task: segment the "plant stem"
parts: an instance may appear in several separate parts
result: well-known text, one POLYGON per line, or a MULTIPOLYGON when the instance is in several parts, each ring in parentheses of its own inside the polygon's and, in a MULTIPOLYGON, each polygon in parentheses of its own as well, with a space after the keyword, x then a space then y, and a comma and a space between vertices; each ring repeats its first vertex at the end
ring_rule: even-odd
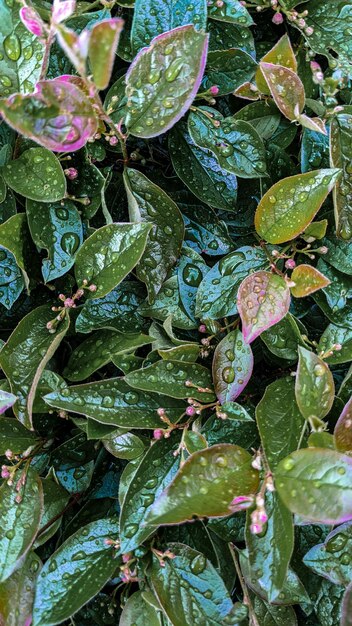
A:
POLYGON ((260 626, 254 611, 253 605, 249 595, 248 589, 242 574, 237 557, 234 545, 229 541, 228 545, 235 567, 238 578, 242 589, 243 595, 243 604, 248 607, 249 614, 251 623, 251 626, 260 626))

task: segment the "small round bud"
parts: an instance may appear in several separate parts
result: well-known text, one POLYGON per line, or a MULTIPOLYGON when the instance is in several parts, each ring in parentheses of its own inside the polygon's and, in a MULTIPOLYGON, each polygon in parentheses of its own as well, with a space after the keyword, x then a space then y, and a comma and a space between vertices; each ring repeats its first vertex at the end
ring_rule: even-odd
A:
POLYGON ((95 284, 91 284, 89 287, 89 291, 94 292, 98 291, 97 290, 97 286, 95 284))
POLYGON ((305 29, 305 33, 307 36, 311 36, 314 32, 314 29, 310 26, 305 29))
POLYGON ((66 308, 71 308, 75 307, 75 303, 73 299, 71 298, 66 298, 64 302, 65 309, 66 308))
POLYGON ((280 256, 280 252, 278 250, 274 249, 271 254, 272 254, 272 256, 276 258, 280 256))
POLYGON ((320 254, 327 254, 328 250, 329 249, 325 246, 322 246, 316 251, 320 254))
POLYGON ((186 414, 189 416, 193 416, 196 412, 195 408, 192 406, 188 406, 186 409, 186 414))
POLYGON ((335 345, 334 343, 334 347, 333 345, 335 351, 340 351, 342 349, 342 345, 340 343, 336 343, 335 345))
POLYGON ((286 270, 287 269, 294 269, 296 265, 295 261, 292 259, 287 259, 285 263, 286 270))
POLYGON ((208 332, 207 331, 206 325, 204 324, 200 324, 199 329, 198 327, 199 332, 204 333, 208 332))
POLYGON ((155 440, 159 440, 163 438, 165 433, 166 432, 162 429, 158 428, 153 431, 153 437, 155 440))
POLYGON ((282 14, 280 12, 276 12, 272 19, 272 21, 275 25, 279 25, 283 23, 284 19, 282 14))
POLYGON ((66 169, 65 168, 64 172, 66 176, 69 180, 75 180, 78 176, 78 172, 76 168, 71 167, 66 169))
POLYGON ((116 146, 118 143, 118 138, 115 136, 113 136, 111 137, 109 142, 111 146, 116 146))
POLYGON ((209 91, 211 95, 216 96, 219 92, 219 87, 216 85, 214 85, 210 87, 209 91))
POLYGON ((165 415, 165 411, 164 409, 160 407, 160 408, 157 409, 157 412, 160 417, 164 416, 165 415))

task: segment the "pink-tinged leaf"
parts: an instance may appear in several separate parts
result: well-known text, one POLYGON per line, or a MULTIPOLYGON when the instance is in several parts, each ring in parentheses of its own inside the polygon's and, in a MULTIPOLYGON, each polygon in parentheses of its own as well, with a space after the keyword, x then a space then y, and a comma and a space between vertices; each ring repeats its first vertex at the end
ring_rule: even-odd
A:
POLYGON ((40 38, 46 37, 47 29, 45 24, 35 9, 31 7, 25 6, 19 10, 20 17, 22 22, 29 32, 40 38))
POLYGON ((217 346, 214 353, 212 368, 215 392, 221 404, 230 401, 234 401, 243 391, 250 379, 253 368, 253 355, 250 346, 244 342, 242 334, 238 329, 229 333, 217 346))
POLYGON ((59 26, 57 29, 57 39, 59 44, 79 74, 85 74, 86 65, 86 61, 88 54, 88 46, 90 35, 90 30, 83 30, 81 34, 77 35, 74 31, 63 26, 59 26))
POLYGON ((264 271, 260 271, 246 277, 239 287, 237 298, 237 306, 242 322, 242 331, 245 343, 250 343, 265 330, 279 322, 288 312, 290 304, 290 291, 284 279, 280 276, 264 271))
POLYGON ((352 626, 352 581, 347 587, 345 593, 343 597, 341 611, 341 617, 340 626, 352 626))
POLYGON ((291 279, 296 285, 291 287, 291 292, 294 297, 299 298, 308 296, 318 290, 328 286, 332 282, 314 267, 307 264, 303 264, 296 267, 292 272, 291 279))
POLYGON ((352 396, 345 406, 335 426, 334 433, 335 445, 338 450, 342 452, 352 452, 352 396))
POLYGON ((311 118, 304 114, 299 114, 297 119, 302 126, 316 132, 320 133, 327 136, 327 132, 324 121, 319 118, 311 118))
POLYGON ((135 136, 146 138, 154 137, 166 132, 170 128, 184 115, 189 108, 199 88, 205 68, 208 44, 208 37, 205 33, 196 31, 192 25, 186 25, 154 37, 150 45, 139 52, 132 63, 126 75, 126 90, 128 111, 126 118, 126 125, 130 133, 135 136))
POLYGON ((234 91, 234 95, 237 97, 250 100, 255 101, 260 99, 261 95, 255 84, 249 82, 245 82, 244 84, 239 87, 234 91))
POLYGON ((108 86, 112 70, 120 35, 123 25, 123 20, 118 18, 105 19, 95 24, 90 32, 89 47, 89 58, 95 86, 100 90, 104 89, 108 86))
POLYGON ((76 0, 54 0, 52 11, 52 20, 56 25, 67 19, 74 13, 76 6, 76 0))
POLYGON ((302 113, 305 103, 305 93, 303 84, 295 72, 283 66, 270 63, 260 62, 260 68, 270 90, 272 96, 277 106, 284 116, 291 120, 296 120, 298 115, 302 113))
MULTIPOLYGON (((297 71, 297 61, 289 38, 286 33, 261 59, 262 62, 274 64, 278 64, 291 70, 296 73, 297 71)), ((255 78, 258 89, 264 94, 270 95, 270 91, 262 73, 260 68, 258 67, 255 78)))
POLYGON ((86 95, 70 80, 76 77, 63 76, 56 79, 38 82, 35 93, 24 96, 19 94, 15 94, 7 99, 0 101, 0 110, 6 122, 21 134, 35 141, 41 145, 56 152, 76 151, 84 146, 89 138, 95 135, 98 122, 92 104, 86 95))
POLYGON ((1 390, 0 391, 0 414, 4 413, 4 412, 12 406, 13 406, 17 399, 17 398, 18 397, 11 393, 1 390))
POLYGON ((328 365, 316 354, 299 345, 298 349, 299 359, 295 385, 295 390, 296 400, 301 413, 307 420, 315 418, 322 420, 329 412, 333 404, 334 399, 335 387, 333 377, 328 365))

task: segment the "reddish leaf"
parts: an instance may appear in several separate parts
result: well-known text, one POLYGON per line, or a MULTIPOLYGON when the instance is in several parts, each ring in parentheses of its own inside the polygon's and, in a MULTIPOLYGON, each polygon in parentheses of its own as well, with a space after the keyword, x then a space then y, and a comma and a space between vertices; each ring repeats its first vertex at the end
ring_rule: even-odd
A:
POLYGON ((261 62, 260 67, 271 93, 277 106, 284 116, 291 120, 296 120, 303 110, 305 103, 305 94, 303 84, 295 72, 283 66, 270 63, 261 62))
POLYGON ((299 298, 305 297, 329 285, 331 281, 315 268, 307 264, 302 264, 295 268, 292 273, 291 278, 295 285, 296 286, 291 287, 291 292, 294 297, 299 298))
MULTIPOLYGON (((262 57, 261 62, 272 64, 278 64, 293 71, 295 74, 297 71, 297 63, 295 55, 292 48, 290 40, 287 34, 286 34, 262 57)), ((255 78, 258 89, 264 94, 269 95, 271 94, 266 81, 260 68, 258 67, 255 78)))
POLYGON ((345 406, 335 426, 334 432, 335 444, 337 449, 342 452, 348 452, 352 451, 352 396, 345 406))
POLYGON ((123 20, 118 18, 112 18, 96 23, 90 32, 88 50, 88 54, 93 75, 94 82, 97 88, 101 90, 108 86, 112 70, 121 31, 123 24, 123 20))

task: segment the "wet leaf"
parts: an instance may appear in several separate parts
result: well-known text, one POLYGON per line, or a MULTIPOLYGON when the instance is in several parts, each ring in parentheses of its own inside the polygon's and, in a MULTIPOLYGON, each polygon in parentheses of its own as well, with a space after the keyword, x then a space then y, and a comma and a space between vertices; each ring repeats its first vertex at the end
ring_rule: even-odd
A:
POLYGON ((212 368, 215 392, 220 403, 223 404, 226 402, 235 400, 243 391, 251 377, 253 368, 253 355, 250 346, 244 342, 242 334, 239 330, 234 330, 224 337, 217 346, 214 353, 212 368))
POLYGON ((106 450, 114 456, 118 458, 130 460, 132 459, 139 458, 145 450, 144 444, 140 438, 132 433, 122 433, 124 434, 113 435, 103 438, 103 444, 106 450))
POLYGON ((164 283, 157 296, 153 305, 149 305, 147 301, 139 307, 139 313, 145 317, 150 317, 165 322, 168 318, 172 317, 172 323, 175 328, 186 329, 195 329, 198 325, 196 320, 189 317, 186 312, 182 304, 177 275, 174 275, 164 283))
MULTIPOLYGON (((6 249, 13 255, 18 266, 22 271, 24 283, 27 289, 29 285, 29 279, 28 272, 30 267, 33 277, 37 276, 35 259, 33 259, 34 247, 31 240, 25 213, 20 213, 10 217, 7 221, 0 225, 0 246, 6 249)), ((4 274, 6 275, 5 269, 4 274)))
POLYGON ((95 85, 99 89, 104 89, 108 86, 112 70, 120 35, 123 25, 123 20, 118 18, 111 18, 99 22, 94 25, 90 33, 88 48, 88 55, 95 85))
MULTIPOLYGON (((4 455, 7 450, 11 450, 15 454, 20 454, 27 450, 31 446, 35 444, 37 439, 34 433, 33 433, 27 429, 14 418, 2 417, 0 419, 0 454, 4 455)), ((10 406, 9 402, 15 403, 17 397, 9 393, 2 391, 0 391, 1 404, 7 408, 10 406), (7 399, 8 395, 11 399, 7 399)))
POLYGON ((318 211, 321 205, 337 181, 340 171, 336 169, 326 169, 297 175, 281 180, 270 188, 264 195, 259 204, 255 216, 255 227, 258 234, 269 242, 275 244, 284 242, 294 238, 306 229, 318 211))
POLYGON ((207 6, 205 0, 197 0, 191 4, 183 0, 164 0, 156 3, 152 0, 137 0, 135 6, 131 34, 132 46, 135 52, 150 44, 153 37, 182 26, 193 24, 196 30, 205 30, 207 18, 207 6))
POLYGON ((349 152, 352 142, 352 115, 341 113, 334 117, 331 124, 330 143, 331 166, 340 168, 342 172, 341 178, 335 186, 333 195, 336 226, 336 233, 344 240, 350 240, 352 236, 352 219, 349 198, 352 188, 352 175, 349 156, 349 152))
POLYGON ((300 410, 305 419, 309 419, 315 417, 322 419, 328 414, 333 404, 335 387, 332 375, 328 365, 319 357, 314 353, 301 346, 298 348, 299 358, 295 387, 296 400, 300 410))
POLYGON ((346 72, 349 65, 351 56, 351 45, 349 37, 352 20, 351 4, 349 1, 345 2, 338 2, 332 5, 325 0, 319 2, 315 2, 310 8, 308 19, 306 21, 307 25, 314 30, 307 38, 309 47, 317 53, 324 55, 327 57, 332 67, 336 67, 336 54, 342 67, 346 72))
POLYGON ((319 351, 324 353, 328 352, 330 354, 325 359, 327 363, 334 365, 343 363, 347 363, 352 360, 352 329, 340 327, 333 324, 329 324, 320 338, 318 347, 319 351), (340 350, 334 350, 332 347, 337 345, 341 346, 340 350))
POLYGON ((350 452, 352 448, 352 399, 352 397, 346 404, 335 426, 334 431, 334 437, 336 448, 341 452, 350 452))
POLYGON ((305 345, 301 333, 302 328, 300 322, 289 313, 282 319, 282 320, 261 334, 261 339, 272 353, 280 358, 295 362, 298 358, 298 345, 305 345))
POLYGON ((54 353, 65 335, 69 327, 69 320, 67 316, 59 325, 55 333, 51 334, 47 328, 47 323, 53 319, 53 313, 50 306, 45 305, 35 309, 23 318, 10 336, 0 353, 0 364, 11 385, 11 391, 16 395, 18 399, 14 406, 14 410, 19 421, 27 428, 32 429, 32 408, 37 386, 41 375, 47 363, 54 353))
POLYGON ((292 121, 298 119, 303 110, 305 103, 305 93, 303 84, 295 72, 288 68, 283 66, 261 61, 260 65, 260 69, 264 77, 273 98, 277 106, 283 115, 292 121))
POLYGON ((46 249, 48 253, 48 258, 44 259, 42 263, 42 272, 45 283, 64 275, 73 266, 76 253, 83 240, 83 229, 80 215, 73 202, 66 200, 55 203, 34 202, 33 200, 28 200, 26 204, 26 211, 29 227, 33 240, 38 247, 46 249))
POLYGON ((216 157, 220 166, 231 173, 244 178, 258 178, 266 175, 265 149, 261 138, 253 126, 247 122, 230 117, 224 118, 221 113, 209 107, 198 107, 196 111, 192 111, 189 116, 188 123, 189 132, 194 142, 202 148, 212 151, 216 157))
POLYGON ((324 524, 337 524, 352 519, 352 493, 351 486, 352 464, 351 458, 334 450, 318 448, 308 448, 294 452, 280 462, 275 471, 275 485, 279 495, 290 510, 308 520, 324 524))
POLYGON ((38 201, 47 202, 52 202, 60 200, 64 197, 66 190, 66 180, 61 166, 57 158, 48 150, 44 148, 30 148, 21 154, 19 158, 14 161, 10 161, 2 170, 3 175, 7 183, 13 190, 27 198, 38 201))
POLYGON ((53 536, 61 526, 62 520, 61 514, 62 514, 69 500, 69 493, 62 487, 58 483, 51 475, 46 478, 42 479, 43 495, 44 499, 43 510, 39 531, 35 544, 35 548, 43 544, 53 536))
MULTIPOLYGON (((291 70, 295 73, 297 72, 297 61, 289 38, 287 34, 284 34, 279 40, 262 58, 261 62, 278 65, 291 70)), ((267 82, 259 66, 256 72, 255 79, 258 88, 263 94, 270 95, 270 90, 267 82)), ((280 85, 285 88, 285 79, 282 80, 282 76, 280 74, 280 85)))
POLYGON ((107 518, 93 522, 81 528, 67 539, 50 557, 46 562, 39 575, 36 591, 33 612, 33 623, 57 624, 67 619, 72 615, 91 598, 97 594, 113 574, 117 566, 113 548, 104 541, 108 539, 116 540, 118 531, 118 524, 116 520, 107 518))
POLYGON ((195 319, 196 297, 199 285, 209 269, 200 255, 190 248, 183 247, 181 255, 178 262, 177 269, 178 283, 181 302, 187 314, 191 319, 195 319))
POLYGON ((299 298, 308 296, 318 290, 328 286, 331 281, 315 268, 307 264, 302 264, 293 269, 291 280, 296 284, 291 287, 291 292, 294 297, 299 298))
POLYGON ((86 416, 104 424, 132 428, 154 428, 161 427, 162 423, 157 412, 158 407, 163 407, 172 421, 176 421, 184 411, 184 406, 182 402, 177 401, 170 397, 160 396, 156 393, 142 393, 133 389, 122 379, 115 378, 78 385, 64 388, 56 392, 51 393, 45 396, 45 401, 50 406, 86 416))
POLYGON ((184 463, 172 482, 154 503, 147 520, 149 523, 166 524, 173 524, 193 519, 194 516, 203 517, 219 517, 229 515, 231 511, 231 501, 239 495, 248 495, 256 491, 258 480, 258 472, 251 467, 252 456, 239 446, 228 444, 219 444, 194 453, 184 463))
POLYGON ((209 17, 216 20, 233 23, 242 26, 250 26, 254 24, 252 18, 245 7, 241 3, 239 0, 224 0, 223 4, 219 5, 216 0, 212 0, 208 5, 208 9, 209 17))
POLYGON ((175 202, 159 187, 153 183, 141 173, 128 167, 123 174, 128 198, 129 210, 129 216, 132 222, 149 224, 152 226, 143 255, 137 267, 137 277, 146 284, 149 296, 149 301, 153 302, 171 268, 175 264, 180 252, 184 235, 184 225, 181 214, 175 202))
POLYGON ((233 605, 229 594, 222 580, 214 567, 203 554, 183 544, 172 543, 167 546, 175 558, 165 558, 165 566, 161 567, 160 563, 154 555, 150 575, 150 579, 152 586, 161 605, 168 618, 174 626, 183 626, 192 621, 207 626, 214 624, 226 623, 226 616, 231 610, 233 605))
POLYGON ((141 50, 135 58, 126 75, 126 88, 128 112, 125 123, 130 133, 136 136, 146 138, 153 137, 163 133, 174 125, 186 112, 194 99, 200 84, 204 70, 206 58, 208 37, 203 33, 197 32, 191 24, 174 29, 155 38, 149 47, 141 50), (147 94, 143 93, 145 76, 148 82, 147 94))
POLYGON ((342 607, 341 612, 342 610, 341 621, 341 626, 351 626, 352 622, 352 584, 350 583, 346 589, 342 602, 342 607))
POLYGON ((23 135, 35 141, 46 148, 56 152, 77 150, 86 144, 87 140, 94 135, 97 129, 97 121, 95 112, 89 99, 74 83, 71 76, 64 76, 50 80, 38 82, 36 86, 36 92, 27 96, 17 95, 10 96, 7 100, 0 101, 0 111, 8 124, 23 135))
POLYGON ((25 285, 24 277, 20 268, 17 264, 15 256, 8 250, 0 245, 0 284, 1 288, 0 293, 0 303, 8 309, 10 309, 14 303, 19 297, 22 292, 25 285))
POLYGON ((281 320, 288 312, 290 304, 290 293, 286 283, 280 276, 263 271, 259 271, 245 278, 238 289, 237 300, 237 306, 242 322, 242 331, 245 343, 250 343, 260 334, 281 320))
POLYGON ((83 244, 76 255, 75 270, 76 281, 80 287, 85 279, 91 284, 96 284, 97 290, 89 293, 91 298, 101 298, 114 289, 136 265, 143 254, 151 226, 144 223, 139 224, 113 223, 96 230, 83 244))
POLYGON ((128 599, 125 605, 119 622, 120 626, 144 626, 146 623, 149 626, 160 626, 160 621, 156 609, 143 599, 143 593, 139 592, 134 592, 128 599))
POLYGON ((205 91, 215 84, 219 89, 217 96, 225 95, 233 92, 245 82, 251 80, 254 74, 257 65, 253 58, 246 52, 238 48, 232 47, 230 49, 221 51, 217 50, 208 53, 205 76, 202 82, 202 87, 205 91))
POLYGON ((7 481, 3 483, 0 489, 0 513, 1 527, 0 550, 0 582, 5 581, 21 565, 20 561, 31 547, 38 531, 43 509, 43 493, 40 478, 34 470, 28 469, 25 482, 17 491, 16 484, 22 473, 21 469, 15 476, 16 483, 8 486, 7 481))
POLYGON ((351 560, 350 555, 351 533, 351 523, 346 523, 341 525, 328 534, 324 542, 316 545, 310 549, 304 557, 303 563, 317 574, 336 584, 347 586, 351 579, 351 560))
POLYGON ((184 398, 191 397, 204 402, 211 402, 215 399, 215 395, 212 389, 212 382, 209 370, 201 365, 192 363, 186 363, 182 361, 169 361, 161 360, 145 368, 131 372, 125 376, 126 382, 131 386, 137 389, 150 392, 154 392, 180 399, 184 398))
POLYGON ((36 581, 41 565, 39 557, 33 552, 29 552, 20 569, 16 570, 10 577, 0 584, 0 621, 7 626, 22 626, 26 624, 30 624, 36 581))
POLYGON ((270 468, 273 471, 279 461, 298 448, 305 422, 301 414, 295 398, 295 385, 293 377, 284 377, 272 383, 267 387, 263 396, 256 408, 256 419, 264 452, 270 468))
POLYGON ((297 626, 297 620, 295 610, 290 606, 284 606, 272 605, 262 600, 259 596, 255 596, 254 601, 254 608, 256 616, 259 621, 259 624, 263 624, 265 626, 280 626, 281 624, 285 624, 285 626, 297 626))

